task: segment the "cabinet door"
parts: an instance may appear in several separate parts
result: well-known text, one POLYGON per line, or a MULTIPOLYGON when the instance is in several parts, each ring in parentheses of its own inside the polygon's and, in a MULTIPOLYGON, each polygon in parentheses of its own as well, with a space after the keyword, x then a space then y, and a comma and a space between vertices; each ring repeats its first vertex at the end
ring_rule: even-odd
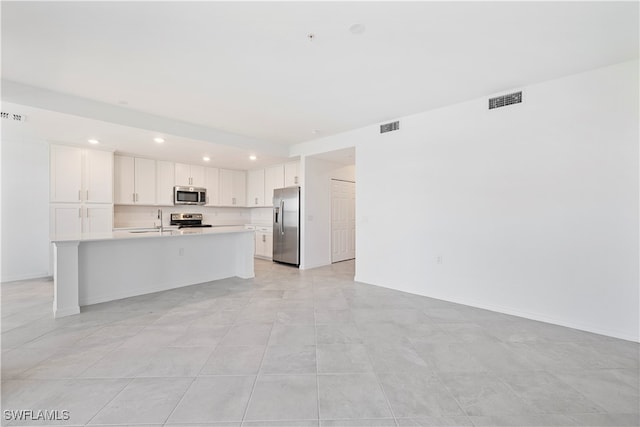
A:
POLYGON ((264 245, 264 256, 267 258, 273 258, 273 234, 271 233, 264 233, 264 240, 265 238, 264 245))
POLYGON ((232 206, 246 206, 246 171, 233 171, 233 189, 232 206))
POLYGON ((173 190, 175 178, 175 165, 173 162, 163 161, 156 161, 156 204, 164 206, 173 206, 173 190))
POLYGON ((175 185, 182 186, 187 186, 191 185, 191 168, 189 164, 175 163, 175 185))
POLYGON ((191 185, 197 187, 206 187, 205 176, 205 169, 203 166, 191 165, 190 171, 191 175, 191 185))
POLYGON ((80 204, 69 204, 65 205, 51 205, 50 210, 50 232, 52 237, 59 236, 77 235, 82 232, 82 209, 80 204))
POLYGON ((263 249, 262 240, 259 232, 255 232, 254 236, 255 243, 254 256, 263 256, 263 249))
POLYGON ((85 215, 83 227, 83 231, 86 233, 107 233, 112 231, 113 227, 113 209, 112 205, 102 205, 96 204, 94 205, 87 205, 85 209, 85 215))
POLYGON ((219 184, 220 192, 219 190, 220 206, 232 206, 233 180, 233 171, 225 169, 219 169, 219 184))
POLYGON ((50 145, 50 202, 80 202, 82 199, 81 193, 82 187, 82 150, 78 148, 63 146, 50 145))
POLYGON ((135 172, 134 174, 135 164, 133 157, 121 156, 116 155, 114 158, 114 204, 134 204, 135 200, 135 172))
POLYGON ((224 169, 220 169, 220 206, 246 206, 246 175, 244 171, 237 171, 224 169))
POLYGON ((292 186, 299 186, 301 181, 299 178, 299 161, 289 162, 284 165, 284 173, 285 179, 284 185, 285 187, 292 186))
POLYGON ((273 190, 279 188, 284 188, 284 169, 283 165, 279 165, 265 169, 265 206, 272 206, 273 200, 273 190))
POLYGON ((148 159, 135 158, 134 175, 135 190, 136 198, 135 203, 142 205, 152 205, 156 203, 156 161, 148 159))
POLYGON ((84 150, 84 200, 89 203, 113 203, 113 153, 105 151, 93 150, 84 150))
POLYGON ((260 206, 264 206, 265 198, 265 170, 261 169, 260 170, 250 171, 247 174, 247 206, 251 207, 260 206))
POLYGON ((219 195, 219 169, 215 168, 205 168, 205 187, 207 190, 207 206, 217 206, 220 204, 219 195))

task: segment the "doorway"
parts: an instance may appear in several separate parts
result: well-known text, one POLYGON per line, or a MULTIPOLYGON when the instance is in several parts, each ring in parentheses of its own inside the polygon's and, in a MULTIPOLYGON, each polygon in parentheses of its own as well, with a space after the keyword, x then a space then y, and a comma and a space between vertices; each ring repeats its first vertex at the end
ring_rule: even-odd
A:
POLYGON ((332 253, 331 262, 335 263, 355 258, 355 197, 355 182, 336 179, 331 179, 331 237, 331 241, 332 253))

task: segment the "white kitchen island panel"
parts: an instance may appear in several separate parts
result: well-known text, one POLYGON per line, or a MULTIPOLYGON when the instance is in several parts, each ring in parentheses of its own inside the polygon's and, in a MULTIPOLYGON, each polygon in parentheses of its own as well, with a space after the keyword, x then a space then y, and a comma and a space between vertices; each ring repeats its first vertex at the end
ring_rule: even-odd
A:
POLYGON ((78 313, 81 306, 104 302, 232 277, 254 278, 254 234, 241 227, 216 227, 211 229, 176 230, 164 232, 136 233, 125 231, 96 235, 69 236, 52 240, 55 247, 55 269, 54 278, 55 294, 53 311, 56 318, 78 313))

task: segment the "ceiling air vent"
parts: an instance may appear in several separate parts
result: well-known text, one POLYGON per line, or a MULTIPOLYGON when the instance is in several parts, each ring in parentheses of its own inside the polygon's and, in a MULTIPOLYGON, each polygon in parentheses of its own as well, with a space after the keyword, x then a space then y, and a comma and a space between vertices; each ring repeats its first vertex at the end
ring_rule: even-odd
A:
POLYGON ((0 112, 0 118, 18 122, 22 122, 26 121, 26 117, 25 115, 9 113, 5 112, 0 112))
POLYGON ((386 124, 380 125, 380 134, 384 133, 397 130, 399 129, 399 121, 394 121, 396 122, 391 122, 386 124))
POLYGON ((522 102, 522 91, 517 92, 501 96, 489 99, 489 110, 510 105, 520 103, 522 102))

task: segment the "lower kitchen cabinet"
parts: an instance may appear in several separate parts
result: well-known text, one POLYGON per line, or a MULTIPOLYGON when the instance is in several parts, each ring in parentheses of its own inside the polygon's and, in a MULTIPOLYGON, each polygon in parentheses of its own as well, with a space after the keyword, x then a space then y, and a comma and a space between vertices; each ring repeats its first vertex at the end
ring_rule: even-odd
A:
POLYGON ((273 235, 271 227, 256 227, 255 237, 256 249, 255 256, 265 258, 272 259, 273 253, 273 235))
POLYGON ((112 231, 113 227, 113 204, 50 204, 50 233, 54 236, 73 235, 81 233, 108 233, 112 231))

